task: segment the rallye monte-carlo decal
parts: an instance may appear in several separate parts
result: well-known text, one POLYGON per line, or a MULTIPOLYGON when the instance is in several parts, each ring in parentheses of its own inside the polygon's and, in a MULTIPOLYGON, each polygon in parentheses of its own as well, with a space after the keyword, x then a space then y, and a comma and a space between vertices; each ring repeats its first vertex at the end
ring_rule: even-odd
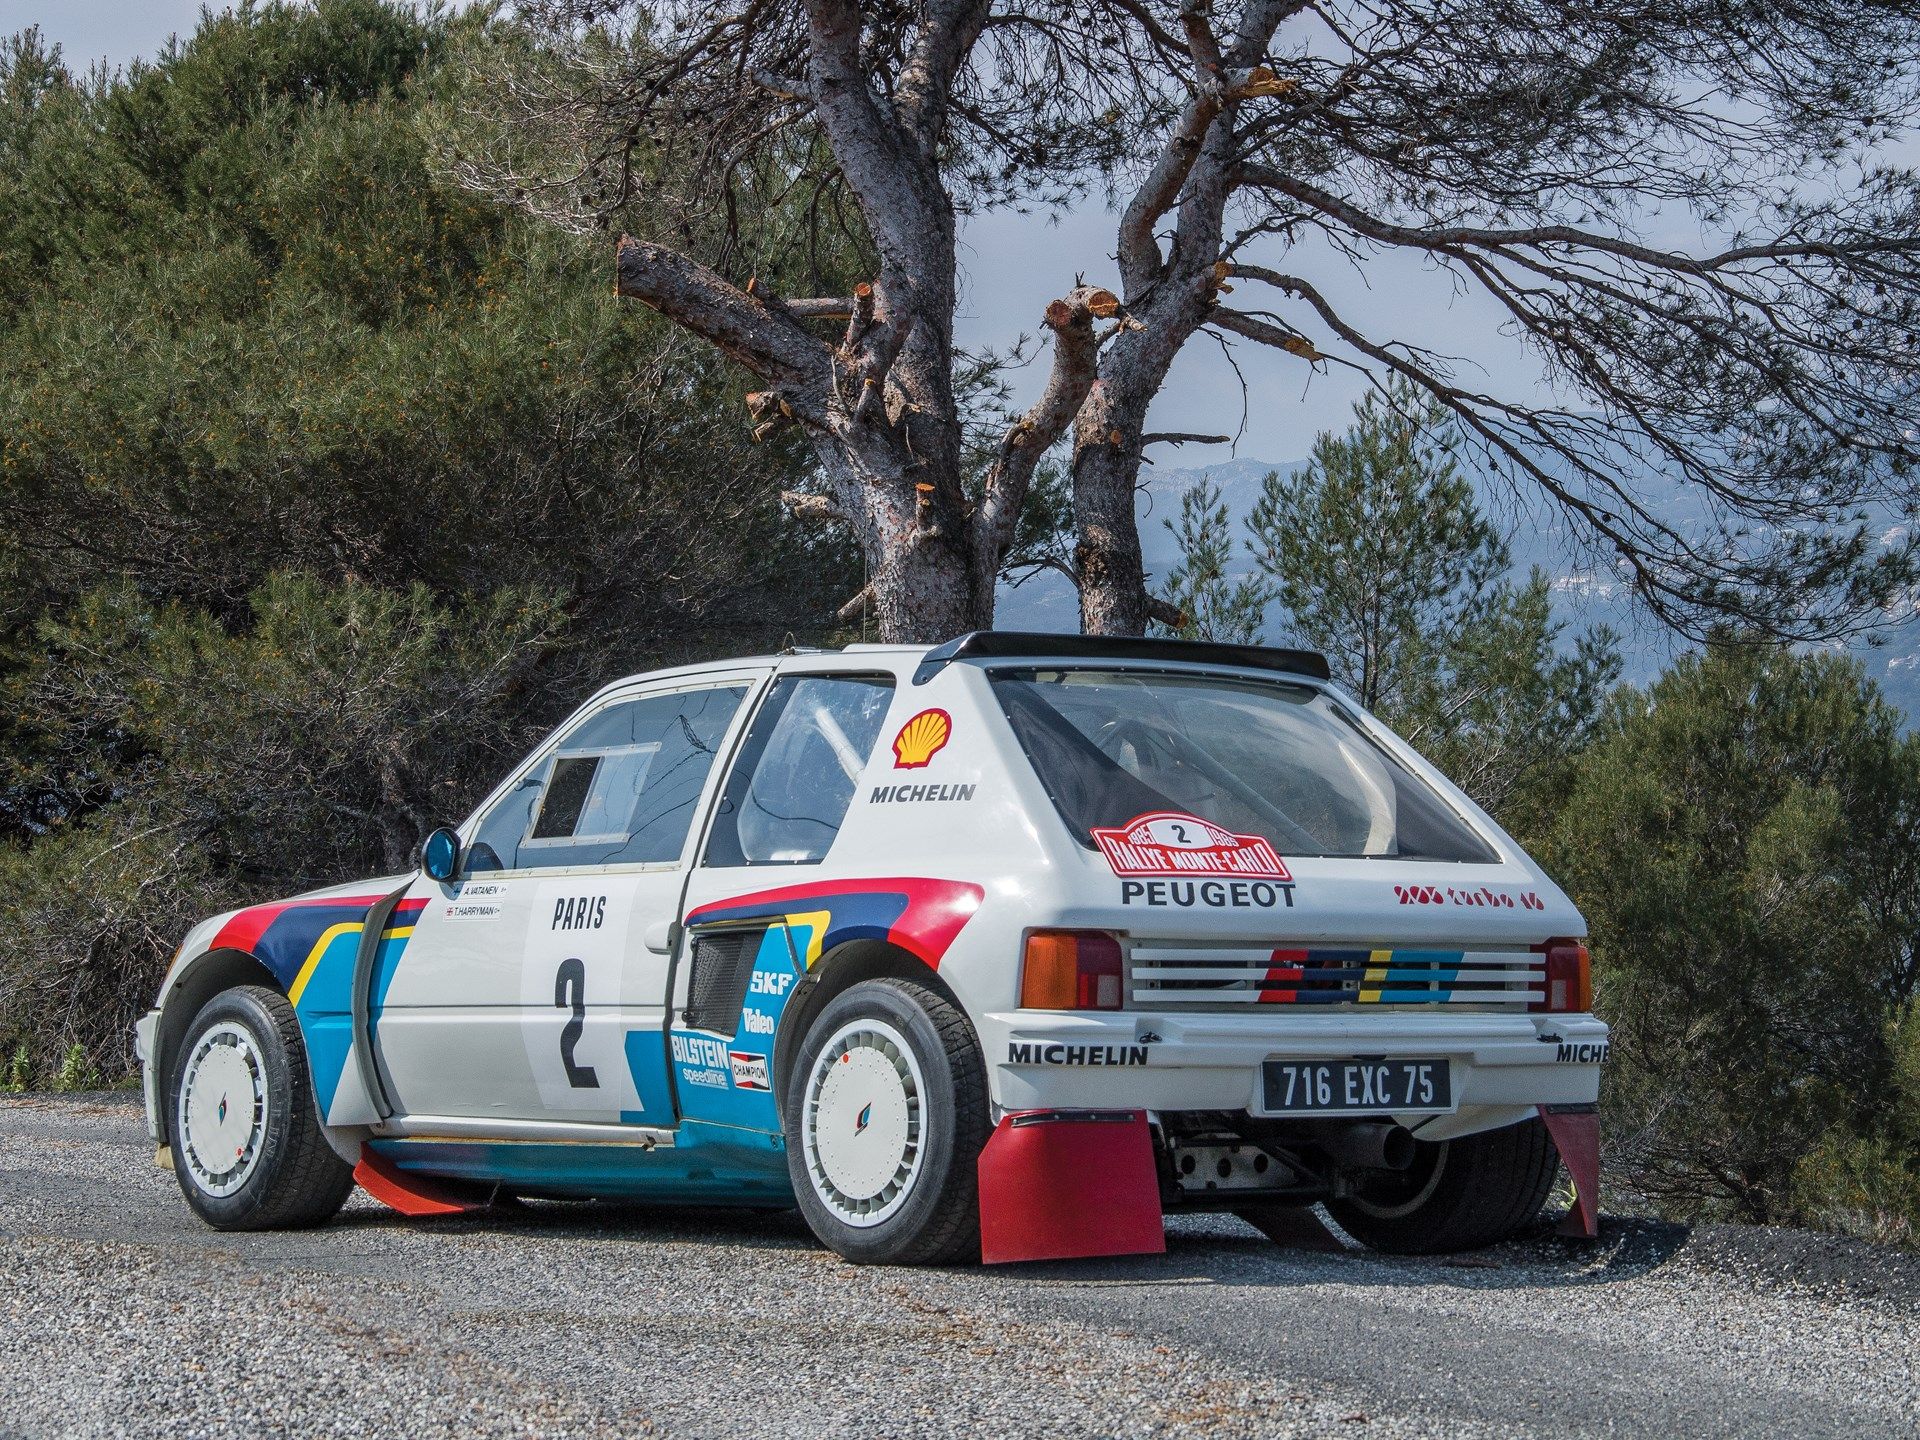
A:
MULTIPOLYGON (((352 980, 366 914, 383 897, 368 895, 295 900, 257 906, 238 912, 218 931, 209 948, 244 951, 264 965, 285 989, 302 1027, 319 1111, 328 1115, 353 1043, 352 980)), ((396 906, 388 921, 375 962, 371 1011, 376 1024, 386 992, 425 899, 408 899, 396 906)))
POLYGON ((1173 812, 1155 812, 1141 815, 1119 827, 1092 829, 1091 833, 1116 876, 1210 876, 1291 881, 1290 873, 1265 836, 1239 835, 1194 816, 1173 812))

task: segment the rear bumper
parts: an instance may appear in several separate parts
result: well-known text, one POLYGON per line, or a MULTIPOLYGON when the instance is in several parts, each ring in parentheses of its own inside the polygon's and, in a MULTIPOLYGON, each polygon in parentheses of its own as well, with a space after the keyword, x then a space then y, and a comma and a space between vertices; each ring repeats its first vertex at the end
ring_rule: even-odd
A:
POLYGON ((1398 1010, 1333 1015, 1010 1011, 981 1016, 981 1039, 988 1053, 993 1099, 1004 1111, 1053 1108, 1135 1108, 1153 1111, 1217 1110, 1261 1113, 1260 1068, 1263 1060, 1434 1057, 1448 1061, 1455 1108, 1443 1117, 1417 1113, 1394 1117, 1435 1137, 1505 1124, 1536 1105, 1585 1104, 1597 1100, 1609 1029, 1592 1015, 1431 1014, 1398 1010))

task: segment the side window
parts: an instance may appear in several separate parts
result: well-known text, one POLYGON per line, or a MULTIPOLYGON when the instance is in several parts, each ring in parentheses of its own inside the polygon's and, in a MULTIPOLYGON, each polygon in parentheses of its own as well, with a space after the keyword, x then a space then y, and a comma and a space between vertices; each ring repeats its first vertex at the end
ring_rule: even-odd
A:
POLYGON ((809 676, 778 679, 756 718, 730 774, 718 816, 704 856, 706 866, 815 863, 825 857, 839 829, 892 700, 892 677, 809 676))
POLYGON ((583 719, 485 815, 466 850, 465 874, 497 870, 673 862, 680 857, 701 791, 727 729, 747 690, 737 685, 616 702, 583 719))

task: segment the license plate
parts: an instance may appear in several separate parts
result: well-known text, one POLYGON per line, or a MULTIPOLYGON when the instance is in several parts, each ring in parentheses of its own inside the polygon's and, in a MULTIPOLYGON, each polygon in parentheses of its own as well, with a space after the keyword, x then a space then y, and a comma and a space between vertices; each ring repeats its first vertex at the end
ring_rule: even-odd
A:
POLYGON ((1351 1112, 1443 1111, 1452 1109, 1449 1062, 1441 1058, 1317 1061, 1265 1061, 1262 1067, 1264 1114, 1309 1114, 1351 1112))

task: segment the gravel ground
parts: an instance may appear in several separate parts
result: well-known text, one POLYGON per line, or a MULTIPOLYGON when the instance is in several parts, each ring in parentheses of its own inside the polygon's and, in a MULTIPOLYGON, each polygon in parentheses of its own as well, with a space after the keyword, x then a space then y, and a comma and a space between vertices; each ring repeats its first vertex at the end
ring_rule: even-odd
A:
POLYGON ((914 1273, 849 1267, 814 1245, 796 1218, 551 1204, 435 1222, 404 1221, 363 1197, 321 1231, 272 1236, 216 1235, 191 1218, 169 1175, 153 1168, 135 1097, 8 1098, 0 1112, 0 1435, 640 1435, 771 1438, 822 1434, 1159 1436, 1694 1435, 1904 1436, 1920 1433, 1920 1257, 1794 1232, 1678 1227, 1609 1218, 1598 1246, 1567 1245, 1543 1233, 1481 1255, 1432 1262, 1282 1249, 1231 1218, 1173 1220, 1165 1257, 914 1273))

